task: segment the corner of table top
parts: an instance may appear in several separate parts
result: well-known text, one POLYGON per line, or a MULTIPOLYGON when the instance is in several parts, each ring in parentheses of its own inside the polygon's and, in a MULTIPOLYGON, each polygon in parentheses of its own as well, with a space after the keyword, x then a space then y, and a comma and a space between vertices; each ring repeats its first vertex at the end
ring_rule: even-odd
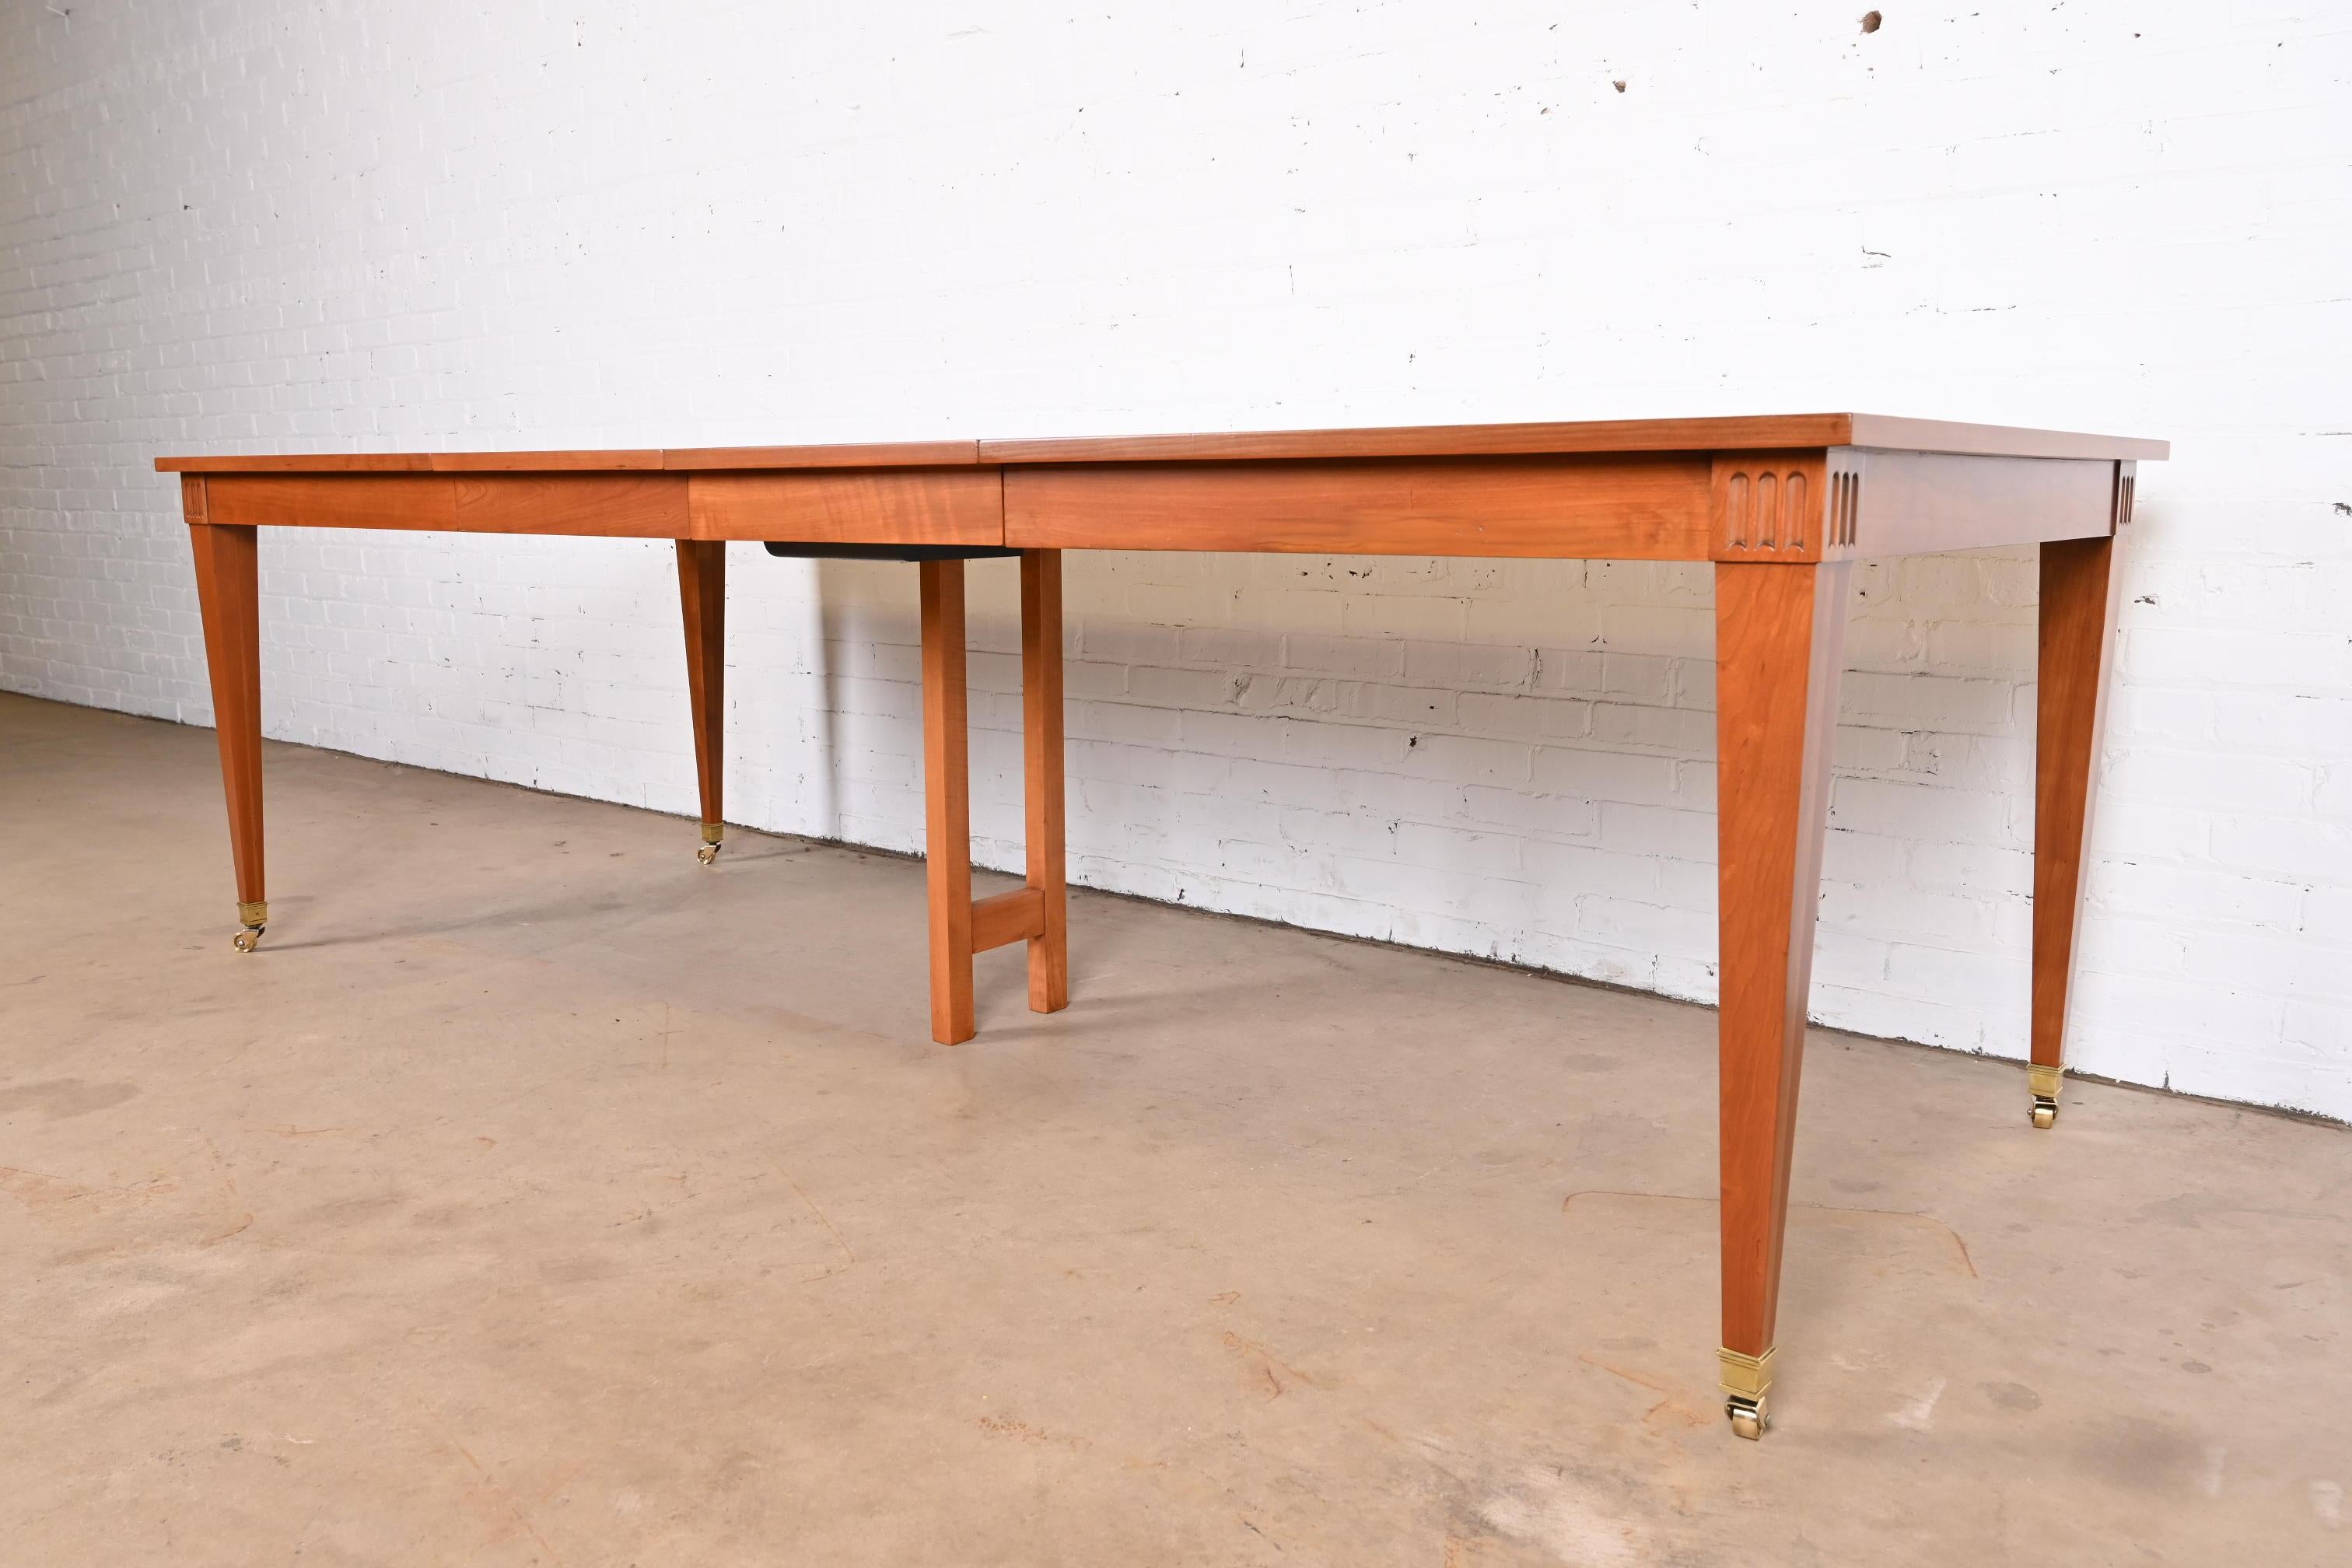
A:
POLYGON ((1872 449, 1975 456, 2130 461, 2168 459, 2170 442, 2162 439, 1857 413, 1836 416, 1846 424, 1846 439, 1835 444, 1872 449))

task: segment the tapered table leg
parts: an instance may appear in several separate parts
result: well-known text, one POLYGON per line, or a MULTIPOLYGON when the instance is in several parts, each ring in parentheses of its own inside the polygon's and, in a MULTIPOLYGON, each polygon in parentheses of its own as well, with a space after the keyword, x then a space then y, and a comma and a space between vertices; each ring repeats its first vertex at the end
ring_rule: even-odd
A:
POLYGON ((927 868, 932 1034, 936 1041, 952 1046, 974 1034, 972 916, 968 789, 965 576, 961 559, 919 563, 927 868))
POLYGON ((1796 1109, 1805 1029, 1849 571, 1843 562, 1817 564, 1719 563, 1716 568, 1719 796, 1720 1124, 1723 1345, 1720 1359, 1727 1413, 1740 1436, 1759 1436, 1767 1420, 1796 1109))
POLYGON ((215 710, 241 927, 232 941, 239 952, 255 952, 268 922, 265 881, 258 642, 257 541, 255 527, 214 525, 191 511, 190 534, 215 710))
POLYGON ((723 838, 723 766, 725 548, 724 542, 678 540, 677 549, 688 682, 701 806, 701 846, 697 855, 705 866, 714 863, 723 838))
POLYGON ((1034 1012, 1061 1011, 1068 1002, 1066 860, 1065 829, 1064 687, 1061 595, 1061 552, 1031 549, 1021 555, 1027 886, 1040 894, 1043 930, 1027 943, 1029 1002, 1034 1012))
POLYGON ((2115 536, 2043 542, 2041 549, 2041 587, 2030 1085, 2035 1126, 2054 1125, 2064 1068, 2064 1034, 2079 927, 2084 852, 2090 826, 2093 774, 2099 743, 2119 577, 2114 564, 2115 536))

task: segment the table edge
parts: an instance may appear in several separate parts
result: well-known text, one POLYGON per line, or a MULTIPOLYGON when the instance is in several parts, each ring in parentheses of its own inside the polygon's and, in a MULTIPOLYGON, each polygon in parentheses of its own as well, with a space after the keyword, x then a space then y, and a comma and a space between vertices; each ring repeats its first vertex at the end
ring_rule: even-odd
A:
POLYGON ((2147 438, 1850 413, 1681 419, 1416 426, 796 446, 508 452, 184 456, 156 457, 156 471, 196 474, 772 471, 856 468, 970 468, 1081 463, 1345 460, 1417 457, 1555 456, 1793 449, 1843 447, 1997 457, 2160 461, 2169 457, 2169 442, 2147 438))

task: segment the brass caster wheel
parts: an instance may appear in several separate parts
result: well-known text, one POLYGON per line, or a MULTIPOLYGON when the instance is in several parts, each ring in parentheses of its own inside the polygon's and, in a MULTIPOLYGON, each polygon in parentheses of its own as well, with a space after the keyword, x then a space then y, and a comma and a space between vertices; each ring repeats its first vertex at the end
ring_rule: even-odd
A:
POLYGON ((1726 1409, 1734 1435, 1748 1440, 1759 1440, 1769 1426, 1769 1419, 1762 1401, 1750 1401, 1736 1395, 1727 1399, 1726 1409))
POLYGON ((2027 1068, 2029 1092, 2032 1096, 2032 1121, 2036 1128, 2046 1130, 2053 1126, 2058 1115, 2058 1096, 2063 1087, 2064 1069, 2063 1066, 2030 1064, 2027 1068))
POLYGON ((718 858, 719 847, 715 844, 706 844, 698 848, 696 855, 698 861, 706 867, 713 865, 718 858))
POLYGON ((240 900, 237 907, 238 918, 244 929, 233 937, 233 945, 239 952, 249 953, 257 951, 268 919, 268 906, 266 900, 240 900))

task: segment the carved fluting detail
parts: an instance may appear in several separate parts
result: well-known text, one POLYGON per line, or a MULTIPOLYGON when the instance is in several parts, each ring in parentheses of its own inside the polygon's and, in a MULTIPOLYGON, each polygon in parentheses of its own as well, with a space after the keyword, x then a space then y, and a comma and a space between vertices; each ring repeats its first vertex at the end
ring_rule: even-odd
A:
POLYGON ((1856 542, 1861 478, 1859 472, 1849 471, 1832 475, 1832 499, 1828 544, 1838 548, 1852 547, 1856 542))
POLYGON ((1804 451, 1719 453, 1715 457, 1712 478, 1711 554, 1717 560, 1756 560, 1797 563, 1819 561, 1837 546, 1839 492, 1825 451, 1804 451))
POLYGON ((2114 525, 2119 529, 2132 521, 2136 487, 2136 468, 2132 463, 2118 464, 2114 512, 2114 525))
POLYGON ((1738 470, 1728 478, 1726 495, 1729 544, 1735 549, 1800 552, 1806 549, 1809 486, 1805 473, 1796 469, 1765 469, 1751 473, 1738 470))

